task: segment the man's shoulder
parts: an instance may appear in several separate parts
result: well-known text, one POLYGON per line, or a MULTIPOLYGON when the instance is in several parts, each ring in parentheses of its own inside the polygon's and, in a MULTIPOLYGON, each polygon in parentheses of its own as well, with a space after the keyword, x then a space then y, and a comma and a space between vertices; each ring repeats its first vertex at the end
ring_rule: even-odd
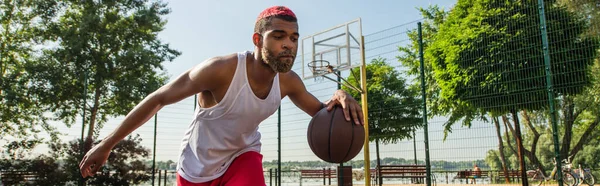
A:
POLYGON ((203 64, 209 68, 214 68, 210 70, 221 70, 225 69, 223 67, 235 66, 237 63, 238 58, 237 53, 232 53, 227 55, 215 56, 210 58, 202 62, 203 64))
POLYGON ((301 79, 297 73, 295 71, 291 70, 289 72, 283 73, 279 73, 280 79, 283 82, 287 82, 296 81, 300 80, 301 82, 301 79))
POLYGON ((229 54, 220 56, 216 56, 209 58, 198 64, 190 71, 190 76, 195 79, 198 78, 202 80, 210 89, 212 89, 231 80, 236 70, 237 66, 237 53, 232 53, 234 54, 229 54))
POLYGON ((285 95, 288 95, 296 93, 305 89, 303 81, 297 73, 293 71, 288 71, 290 72, 283 73, 279 73, 279 75, 280 85, 282 90, 285 95))
POLYGON ((238 60, 237 53, 230 54, 219 56, 215 56, 207 59, 198 64, 195 68, 199 70, 198 72, 205 74, 209 77, 214 80, 224 78, 233 75, 237 67, 237 62, 238 60))

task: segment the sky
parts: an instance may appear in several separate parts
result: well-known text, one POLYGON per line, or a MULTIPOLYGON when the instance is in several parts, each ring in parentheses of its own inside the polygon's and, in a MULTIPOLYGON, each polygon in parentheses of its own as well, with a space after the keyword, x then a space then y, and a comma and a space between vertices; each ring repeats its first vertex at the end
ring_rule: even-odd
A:
POLYGON ((325 1, 305 0, 299 1, 295 0, 283 1, 264 0, 258 1, 239 1, 225 0, 223 1, 168 1, 172 13, 166 17, 168 21, 166 28, 159 36, 173 47, 183 53, 174 62, 164 64, 170 74, 177 75, 208 58, 215 56, 229 54, 233 52, 248 50, 253 50, 251 39, 256 18, 261 11, 270 6, 281 5, 289 7, 298 16, 299 32, 301 38, 337 25, 360 18, 362 22, 364 35, 378 31, 404 23, 410 22, 422 18, 416 7, 426 7, 430 5, 437 4, 443 7, 451 7, 455 1, 451 0, 418 0, 414 1, 398 0, 365 1, 349 0, 331 0, 325 1))
MULTIPOLYGON (((164 63, 164 67, 171 80, 190 68, 211 57, 254 49, 251 40, 256 17, 265 8, 276 5, 284 5, 293 10, 298 18, 300 38, 352 20, 360 19, 362 23, 362 31, 363 35, 422 19, 416 7, 425 7, 436 4, 445 9, 452 7, 455 0, 382 0, 376 1, 338 0, 319 1, 311 0, 279 0, 244 1, 222 0, 220 1, 166 1, 172 12, 164 18, 168 21, 163 32, 158 35, 161 40, 183 53, 173 61, 164 63)), ((443 118, 430 119, 430 138, 432 160, 462 160, 483 159, 487 149, 495 147, 493 130, 487 125, 476 126, 469 130, 457 128, 447 142, 442 142, 441 137, 443 118), (469 145, 464 144, 472 144, 470 147, 479 147, 480 150, 469 151, 469 145), (480 140, 464 140, 472 137, 480 140)), ((158 161, 177 160, 182 137, 191 120, 194 107, 193 96, 176 104, 165 107, 157 115, 157 130, 156 157, 158 161)), ((317 160, 306 143, 306 127, 310 119, 308 115, 297 109, 286 97, 282 102, 282 146, 283 161, 317 160)), ((262 135, 264 160, 269 161, 277 158, 277 120, 275 115, 262 123, 259 130, 262 135)), ((382 146, 382 157, 392 157, 413 158, 414 141, 403 141, 395 145, 382 146)), ((153 146, 154 118, 133 132, 142 136, 144 146, 152 150, 153 146)), ((321 83, 315 87, 327 86, 331 88, 308 88, 323 102, 333 94, 335 85, 321 83)), ((67 141, 81 137, 81 126, 75 125, 69 129, 58 123, 58 129, 66 134, 62 139, 67 141)), ((100 132, 100 138, 106 136, 119 125, 123 117, 118 117, 109 120, 100 132)), ((419 159, 424 159, 423 131, 417 131, 417 155, 419 159)), ((307 87, 320 83, 307 79, 307 87)), ((376 146, 371 145, 371 160, 376 146)), ((46 148, 41 147, 36 154, 45 152, 46 148)), ((354 159, 363 159, 363 151, 354 159)), ((299 66, 293 68, 298 71, 299 66)))

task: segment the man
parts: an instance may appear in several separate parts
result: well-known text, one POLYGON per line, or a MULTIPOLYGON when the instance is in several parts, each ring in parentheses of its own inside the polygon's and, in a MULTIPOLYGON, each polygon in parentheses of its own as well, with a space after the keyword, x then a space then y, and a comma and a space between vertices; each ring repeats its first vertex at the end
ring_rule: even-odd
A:
POLYGON ((475 184, 476 184, 476 180, 478 177, 479 179, 481 175, 481 171, 477 164, 474 164, 473 173, 472 182, 470 183, 475 184))
POLYGON ((111 149, 121 140, 147 121, 164 106, 175 103, 187 97, 198 94, 198 108, 195 112, 195 116, 183 138, 177 168, 177 185, 265 185, 262 169, 262 155, 259 154, 261 145, 258 125, 277 110, 282 98, 288 96, 293 103, 312 117, 325 106, 329 111, 336 105, 340 105, 343 109, 346 119, 360 125, 363 120, 362 110, 358 103, 346 92, 338 90, 329 101, 322 103, 307 91, 302 81, 296 73, 291 70, 297 51, 299 34, 296 16, 289 8, 281 6, 275 6, 266 9, 259 15, 252 38, 255 48, 253 52, 243 52, 211 58, 190 69, 171 82, 149 95, 130 112, 119 126, 103 140, 89 151, 80 163, 80 170, 83 177, 92 176, 106 161, 111 149))

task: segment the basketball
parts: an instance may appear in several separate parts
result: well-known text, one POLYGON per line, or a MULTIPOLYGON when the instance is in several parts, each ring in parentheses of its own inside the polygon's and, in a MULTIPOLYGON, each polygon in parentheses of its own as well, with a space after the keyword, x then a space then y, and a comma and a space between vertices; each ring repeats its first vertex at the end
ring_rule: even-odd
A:
POLYGON ((365 136, 363 125, 358 125, 350 121, 346 121, 342 108, 339 106, 335 106, 329 113, 326 108, 321 109, 311 120, 308 127, 307 134, 308 141, 310 148, 317 157, 327 162, 334 163, 342 163, 350 160, 356 156, 361 150, 363 146, 365 136))

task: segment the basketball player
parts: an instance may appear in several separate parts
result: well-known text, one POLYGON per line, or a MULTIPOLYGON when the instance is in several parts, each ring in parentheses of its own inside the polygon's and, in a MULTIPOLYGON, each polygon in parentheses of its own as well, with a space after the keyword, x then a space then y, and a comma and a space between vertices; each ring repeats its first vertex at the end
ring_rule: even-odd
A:
POLYGON ((362 110, 358 103, 347 93, 341 90, 336 91, 330 100, 323 103, 307 91, 300 77, 291 70, 297 51, 299 34, 296 16, 289 8, 281 6, 274 6, 266 9, 259 14, 252 37, 255 48, 253 52, 249 51, 211 58, 192 68, 164 86, 149 95, 131 111, 117 128, 86 154, 80 164, 80 170, 83 177, 93 176, 106 161, 112 148, 120 141, 148 120, 164 106, 175 103, 194 94, 198 95, 198 108, 191 123, 182 140, 177 167, 177 185, 211 186, 216 185, 265 185, 263 174, 260 136, 258 125, 277 110, 283 97, 288 96, 293 103, 312 117, 325 106, 330 111, 336 104, 341 106, 348 121, 352 118, 357 125, 361 125, 363 120, 362 110))

